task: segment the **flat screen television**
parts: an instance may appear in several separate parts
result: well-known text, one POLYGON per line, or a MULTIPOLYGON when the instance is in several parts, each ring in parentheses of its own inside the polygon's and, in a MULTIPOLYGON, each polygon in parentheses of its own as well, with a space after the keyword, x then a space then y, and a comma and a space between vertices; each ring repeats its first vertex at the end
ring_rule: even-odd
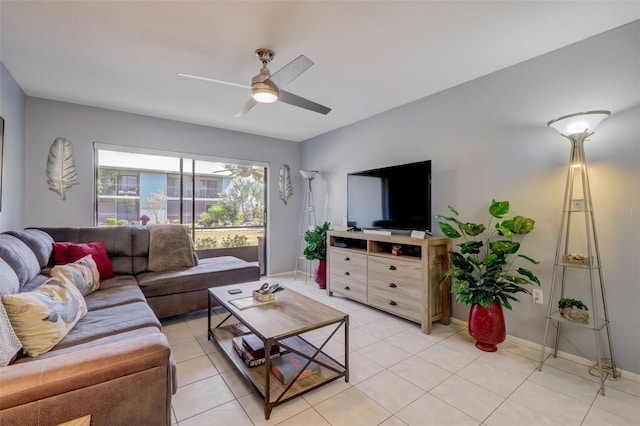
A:
POLYGON ((347 176, 347 225, 362 229, 416 230, 431 231, 431 160, 424 161, 350 173, 347 176))

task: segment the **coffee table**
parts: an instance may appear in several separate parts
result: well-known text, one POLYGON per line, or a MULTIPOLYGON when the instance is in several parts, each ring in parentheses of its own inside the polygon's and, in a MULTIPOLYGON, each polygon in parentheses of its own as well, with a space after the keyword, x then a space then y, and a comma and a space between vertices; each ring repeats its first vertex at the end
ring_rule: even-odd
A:
POLYGON ((265 282, 272 284, 278 280, 263 280, 254 282, 216 287, 208 289, 208 339, 216 341, 247 382, 264 402, 265 419, 268 421, 272 408, 296 397, 342 377, 347 383, 349 379, 349 330, 349 318, 346 314, 287 288, 276 293, 274 301, 259 303, 244 309, 237 308, 231 301, 235 299, 251 297, 252 291, 258 289, 265 282), (272 345, 276 344, 288 351, 298 354, 308 361, 300 368, 300 372, 312 362, 321 365, 321 371, 303 379, 296 378, 286 386, 280 383, 271 372, 271 359, 267 356, 264 365, 251 368, 247 367, 233 349, 231 339, 236 336, 231 330, 231 325, 234 321, 242 323, 264 342, 265 353, 270 353, 272 345), (337 361, 322 350, 337 333, 343 325, 345 351, 343 363, 337 361), (319 344, 312 344, 300 335, 326 326, 329 330, 329 336, 319 344), (213 328, 211 315, 214 300, 227 311, 226 317, 213 328), (230 289, 238 289, 243 292, 236 294, 228 293, 230 289))

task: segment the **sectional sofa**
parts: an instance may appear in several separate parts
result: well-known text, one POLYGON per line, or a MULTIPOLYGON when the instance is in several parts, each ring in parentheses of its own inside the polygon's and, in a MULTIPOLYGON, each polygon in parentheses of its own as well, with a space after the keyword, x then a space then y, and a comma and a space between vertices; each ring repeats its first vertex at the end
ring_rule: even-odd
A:
POLYGON ((259 266, 228 256, 198 259, 192 246, 187 247, 171 237, 163 241, 146 226, 113 226, 96 228, 33 228, 0 234, 0 296, 30 292, 47 282, 49 274, 55 263, 54 242, 63 242, 80 246, 100 241, 105 247, 113 274, 111 278, 101 279, 99 289, 83 297, 88 311, 51 350, 35 357, 19 354, 6 367, 0 367, 0 424, 5 425, 54 425, 91 415, 91 425, 170 425, 171 396, 177 389, 176 371, 168 342, 163 334, 159 319, 204 308, 207 304, 207 288, 219 285, 259 280, 259 266), (191 256, 193 266, 166 267, 154 260, 164 257, 170 263, 181 257, 191 256))

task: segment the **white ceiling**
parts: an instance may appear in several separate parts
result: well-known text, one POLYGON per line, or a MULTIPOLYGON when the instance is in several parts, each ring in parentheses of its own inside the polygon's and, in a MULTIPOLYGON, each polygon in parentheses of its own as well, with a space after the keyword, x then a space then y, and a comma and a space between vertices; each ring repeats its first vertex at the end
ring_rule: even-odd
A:
POLYGON ((283 2, 261 1, 12 1, 0 0, 0 59, 27 95, 83 104, 291 140, 302 141, 534 57, 640 18, 640 0, 628 1, 298 1, 283 2), (270 68, 273 73, 302 53, 316 63, 285 89, 334 109, 326 116, 284 104, 258 105, 241 119, 233 116, 249 99, 249 90, 177 77, 179 71, 248 85, 261 66, 253 52, 261 46, 277 52, 270 68))

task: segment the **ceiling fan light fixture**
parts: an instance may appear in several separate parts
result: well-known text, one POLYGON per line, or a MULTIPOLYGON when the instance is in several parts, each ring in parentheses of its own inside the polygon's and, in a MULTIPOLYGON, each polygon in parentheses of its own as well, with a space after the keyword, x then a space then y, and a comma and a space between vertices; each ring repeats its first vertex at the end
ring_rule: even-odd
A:
POLYGON ((263 103, 272 103, 278 100, 279 93, 278 89, 267 84, 261 82, 252 84, 251 94, 253 98, 256 102, 263 103))

